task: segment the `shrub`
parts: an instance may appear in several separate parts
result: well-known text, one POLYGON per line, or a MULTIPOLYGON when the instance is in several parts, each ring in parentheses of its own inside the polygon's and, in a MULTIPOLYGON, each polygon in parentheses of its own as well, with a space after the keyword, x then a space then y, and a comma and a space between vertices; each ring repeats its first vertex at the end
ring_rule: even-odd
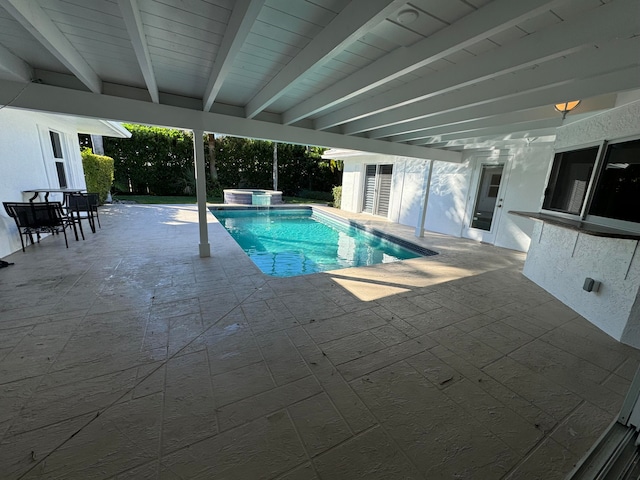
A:
POLYGON ((106 199, 114 178, 114 162, 113 158, 106 156, 94 154, 90 148, 85 148, 81 153, 87 191, 98 193, 100 199, 100 203, 104 203, 106 199))
POLYGON ((333 206, 336 208, 341 208, 341 204, 342 186, 335 186, 337 187, 333 187, 332 191, 333 197, 333 206))
POLYGON ((330 202, 333 198, 332 193, 328 192, 309 190, 306 190, 302 189, 298 194, 299 197, 330 202))

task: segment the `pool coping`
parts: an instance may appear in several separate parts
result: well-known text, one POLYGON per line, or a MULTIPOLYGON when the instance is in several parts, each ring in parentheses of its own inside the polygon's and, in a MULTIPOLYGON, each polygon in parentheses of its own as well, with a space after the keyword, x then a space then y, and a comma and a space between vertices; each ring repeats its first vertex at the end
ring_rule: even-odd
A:
POLYGON ((394 243, 413 252, 425 257, 439 255, 439 252, 427 248, 416 244, 405 239, 392 235, 370 226, 364 225, 356 221, 347 219, 322 209, 318 209, 311 205, 273 205, 269 206, 261 205, 221 205, 217 206, 210 206, 208 207, 212 214, 214 210, 310 210, 314 213, 325 216, 332 220, 377 236, 383 239, 394 243))

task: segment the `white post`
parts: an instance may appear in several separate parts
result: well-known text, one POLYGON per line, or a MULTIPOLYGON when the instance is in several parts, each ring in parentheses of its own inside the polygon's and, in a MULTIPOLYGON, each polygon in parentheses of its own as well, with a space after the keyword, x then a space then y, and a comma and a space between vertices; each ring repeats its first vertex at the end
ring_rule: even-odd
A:
POLYGON ((415 236, 420 238, 424 237, 424 227, 425 223, 428 204, 433 167, 433 160, 429 160, 429 169, 427 178, 426 183, 421 215, 420 220, 416 228, 415 232, 415 236))
POLYGON ((203 130, 193 130, 194 153, 194 157, 196 184, 196 191, 198 211, 200 240, 199 249, 199 253, 200 257, 210 257, 210 246, 208 238, 208 234, 206 196, 206 177, 203 130))

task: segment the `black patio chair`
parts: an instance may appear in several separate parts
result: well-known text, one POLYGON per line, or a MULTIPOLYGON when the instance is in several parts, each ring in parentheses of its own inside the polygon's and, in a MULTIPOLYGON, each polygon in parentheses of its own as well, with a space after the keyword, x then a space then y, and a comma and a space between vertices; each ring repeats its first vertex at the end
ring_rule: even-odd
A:
POLYGON ((85 239, 82 224, 82 220, 87 220, 92 232, 95 233, 95 222, 93 214, 94 210, 92 207, 90 198, 88 194, 80 193, 65 193, 65 198, 64 202, 67 213, 67 215, 71 217, 75 224, 79 226, 83 240, 85 239))
POLYGON ((25 243, 23 236, 28 237, 32 244, 34 244, 33 234, 36 234, 38 243, 40 242, 40 235, 44 233, 56 234, 63 233, 66 247, 68 248, 68 242, 66 232, 66 228, 72 226, 72 221, 66 216, 64 211, 60 202, 23 202, 3 202, 4 207, 10 217, 14 219, 19 233, 23 252, 25 252, 25 243))
MULTIPOLYGON (((99 228, 101 228, 101 226, 99 216, 98 208, 100 204, 99 198, 99 194, 97 193, 87 193, 87 194, 89 201, 89 206, 91 210, 95 215, 95 219, 97 219, 99 228)), ((95 226, 95 220, 94 222, 94 228, 95 226)))

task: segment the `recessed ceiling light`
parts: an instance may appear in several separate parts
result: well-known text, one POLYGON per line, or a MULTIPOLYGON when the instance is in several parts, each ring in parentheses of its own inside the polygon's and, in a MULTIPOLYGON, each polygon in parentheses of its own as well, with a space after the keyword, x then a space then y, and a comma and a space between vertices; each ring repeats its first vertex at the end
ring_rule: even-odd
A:
POLYGON ((417 10, 411 9, 405 9, 398 13, 397 18, 398 23, 403 25, 407 25, 412 23, 417 19, 419 15, 417 10))

